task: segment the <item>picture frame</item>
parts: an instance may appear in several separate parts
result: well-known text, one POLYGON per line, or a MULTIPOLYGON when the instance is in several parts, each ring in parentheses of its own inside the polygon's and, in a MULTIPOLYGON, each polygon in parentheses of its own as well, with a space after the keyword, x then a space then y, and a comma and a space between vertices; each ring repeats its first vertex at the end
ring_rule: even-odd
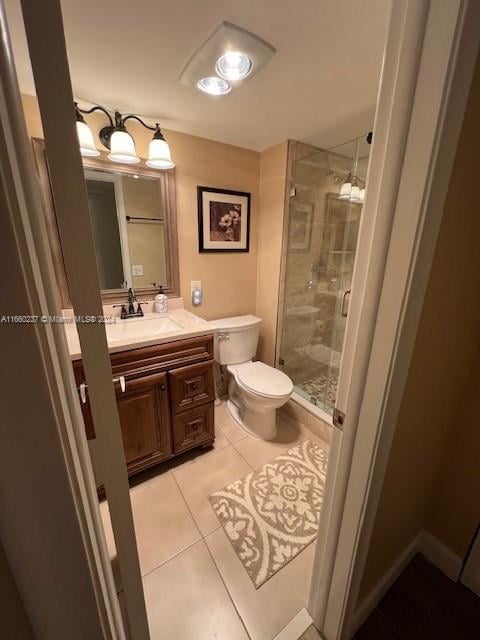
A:
POLYGON ((251 194, 247 192, 214 188, 215 187, 197 186, 198 212, 198 227, 199 253, 230 253, 249 252, 250 232, 250 208, 251 194))
POLYGON ((311 245, 314 204, 306 202, 297 202, 292 206, 290 221, 290 249, 294 252, 309 252, 311 245))

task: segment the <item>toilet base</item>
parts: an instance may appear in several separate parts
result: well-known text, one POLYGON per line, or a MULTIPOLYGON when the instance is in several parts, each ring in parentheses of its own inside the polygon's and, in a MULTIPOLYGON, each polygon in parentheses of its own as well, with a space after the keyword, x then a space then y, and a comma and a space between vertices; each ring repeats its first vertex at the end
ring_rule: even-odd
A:
POLYGON ((257 411, 252 411, 245 407, 237 406, 231 399, 227 399, 227 405, 228 411, 232 417, 244 431, 254 438, 262 440, 273 440, 277 436, 276 413, 276 409, 261 412, 257 411))

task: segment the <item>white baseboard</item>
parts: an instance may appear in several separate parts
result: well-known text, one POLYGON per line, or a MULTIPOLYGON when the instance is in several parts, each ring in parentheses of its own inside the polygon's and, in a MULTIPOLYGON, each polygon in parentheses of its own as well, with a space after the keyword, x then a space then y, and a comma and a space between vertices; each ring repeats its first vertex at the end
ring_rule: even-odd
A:
POLYGON ((428 531, 422 530, 396 559, 389 570, 365 598, 357 606, 352 625, 352 635, 358 630, 375 608, 386 593, 409 563, 416 553, 421 553, 448 577, 454 581, 458 580, 462 566, 462 559, 454 553, 428 531))
POLYGON ((282 630, 273 640, 298 640, 305 631, 313 624, 313 620, 307 610, 304 607, 282 630))
POLYGON ((419 533, 396 559, 389 570, 369 593, 366 597, 364 597, 357 607, 352 624, 351 635, 353 635, 366 620, 376 607, 386 593, 407 566, 414 556, 418 551, 423 535, 423 531, 419 533))
POLYGON ((463 563, 462 559, 453 552, 429 532, 425 530, 422 537, 418 551, 424 555, 427 559, 444 573, 448 577, 453 581, 457 581, 460 575, 463 563))

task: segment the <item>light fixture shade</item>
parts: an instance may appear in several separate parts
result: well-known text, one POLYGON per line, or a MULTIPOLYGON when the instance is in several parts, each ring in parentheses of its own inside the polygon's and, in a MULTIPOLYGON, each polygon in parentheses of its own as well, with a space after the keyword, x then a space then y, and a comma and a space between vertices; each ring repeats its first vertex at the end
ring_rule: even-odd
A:
POLYGON ((343 183, 340 190, 339 199, 349 199, 351 194, 352 186, 351 181, 350 183, 350 178, 347 178, 347 181, 343 183))
POLYGON ((354 184, 351 188, 350 195, 350 200, 356 202, 360 201, 360 189, 358 185, 354 184))
POLYGON ((252 70, 252 61, 248 55, 240 51, 228 51, 218 59, 216 65, 216 71, 219 76, 229 81, 237 81, 242 80, 248 76, 252 70))
POLYGON ((86 123, 82 121, 77 120, 76 123, 77 133, 79 144, 80 152, 82 156, 87 157, 100 156, 100 151, 96 147, 94 142, 94 138, 92 132, 86 123))
POLYGON ((222 78, 215 76, 210 76, 199 79, 197 83, 197 88, 201 90, 201 91, 210 95, 219 96, 226 95, 231 91, 231 87, 230 83, 226 80, 222 78))
POLYGON ((137 156, 133 139, 128 132, 117 129, 112 134, 110 140, 110 153, 107 158, 115 162, 129 164, 136 164, 140 162, 140 158, 137 156))
POLYGON ((169 146, 165 139, 155 138, 154 136, 149 145, 149 157, 145 164, 149 167, 156 169, 170 169, 176 165, 172 160, 169 146))

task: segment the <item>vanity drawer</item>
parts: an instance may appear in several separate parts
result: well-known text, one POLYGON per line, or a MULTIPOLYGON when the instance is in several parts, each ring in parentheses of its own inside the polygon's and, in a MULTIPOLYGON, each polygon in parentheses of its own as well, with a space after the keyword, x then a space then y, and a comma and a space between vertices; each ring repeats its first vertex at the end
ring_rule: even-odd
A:
POLYGON ((157 372, 202 362, 209 361, 213 358, 213 336, 207 335, 170 342, 163 344, 127 350, 111 354, 112 371, 114 376, 129 374, 138 375, 157 372))
POLYGON ((213 360, 206 363, 201 363, 175 369, 169 372, 169 380, 171 411, 175 414, 205 403, 214 401, 213 360))
POLYGON ((203 443, 213 442, 214 436, 214 403, 209 403, 174 416, 172 421, 173 425, 173 440, 174 454, 180 453, 203 443))

